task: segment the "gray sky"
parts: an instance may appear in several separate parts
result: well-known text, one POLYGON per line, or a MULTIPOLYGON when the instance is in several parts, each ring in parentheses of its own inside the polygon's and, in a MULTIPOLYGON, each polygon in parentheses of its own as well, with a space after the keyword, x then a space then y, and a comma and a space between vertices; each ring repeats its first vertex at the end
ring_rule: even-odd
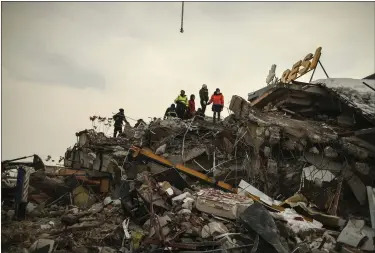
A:
MULTIPOLYGON (((91 127, 90 115, 110 116, 122 106, 125 110, 125 115, 146 120, 151 116, 161 117, 182 88, 189 94, 197 94, 202 84, 207 83, 210 93, 219 86, 224 95, 227 107, 233 94, 247 98, 247 93, 265 86, 265 79, 272 64, 277 64, 277 76, 281 76, 282 72, 309 53, 314 53, 318 45, 323 47, 321 60, 330 77, 342 77, 361 78, 375 72, 374 3, 368 2, 309 3, 223 2, 213 3, 185 2, 184 34, 179 33, 180 25, 181 3, 175 2, 132 3, 122 2, 2 2, 2 160, 35 153, 45 157, 49 155, 56 157, 64 154, 66 148, 74 144, 76 131, 91 127)), ((317 68, 315 79, 324 78, 323 72, 317 68)), ((309 75, 301 81, 308 81, 309 75)))

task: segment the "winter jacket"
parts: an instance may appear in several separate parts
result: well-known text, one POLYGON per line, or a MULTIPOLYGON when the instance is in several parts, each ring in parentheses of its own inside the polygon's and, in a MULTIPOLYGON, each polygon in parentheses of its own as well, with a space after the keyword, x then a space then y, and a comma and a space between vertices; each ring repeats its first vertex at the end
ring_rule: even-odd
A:
POLYGON ((177 114, 175 108, 170 107, 168 108, 167 109, 165 113, 164 118, 164 119, 173 117, 177 117, 177 114))
POLYGON ((186 95, 183 96, 179 95, 175 100, 174 102, 177 103, 181 102, 182 103, 186 106, 188 106, 188 99, 186 95))
POLYGON ((194 113, 195 111, 195 101, 193 100, 189 100, 189 106, 188 104, 189 111, 190 113, 194 113))
POLYGON ((208 89, 206 88, 201 88, 199 92, 201 102, 202 101, 208 102, 209 100, 208 89))
POLYGON ((222 93, 216 94, 215 92, 211 97, 210 101, 209 102, 209 103, 213 103, 215 105, 220 105, 224 106, 224 95, 223 97, 222 93))
POLYGON ((114 125, 117 126, 121 126, 123 125, 123 121, 127 124, 129 124, 124 114, 120 112, 119 112, 113 116, 113 118, 115 121, 114 125))

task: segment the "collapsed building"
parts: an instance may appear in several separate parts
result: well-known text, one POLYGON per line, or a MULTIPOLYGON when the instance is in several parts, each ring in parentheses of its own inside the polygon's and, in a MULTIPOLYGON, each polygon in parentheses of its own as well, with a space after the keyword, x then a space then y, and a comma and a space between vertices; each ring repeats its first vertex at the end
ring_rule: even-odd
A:
MULTIPOLYGON (((308 83, 293 81, 286 83, 281 81, 250 94, 247 101, 239 96, 233 96, 230 105, 231 115, 218 124, 198 119, 184 121, 177 119, 157 120, 148 125, 140 124, 137 128, 127 127, 117 139, 91 129, 76 133, 77 143, 66 151, 63 167, 45 166, 30 174, 27 213, 36 223, 31 224, 21 220, 3 223, 2 243, 15 252, 15 244, 20 248, 29 248, 30 252, 40 252, 41 246, 48 252, 158 252, 165 250, 180 252, 351 252, 374 251, 375 223, 374 203, 375 153, 375 81, 370 77, 364 80, 344 79, 326 79, 308 83), (21 236, 14 237, 15 223, 21 236)), ((6 221, 12 213, 3 208, 2 213, 6 221)))
MULTIPOLYGON (((244 103, 240 97, 233 100, 231 106, 237 115, 246 114, 254 108, 261 110, 251 116, 255 128, 254 132, 264 131, 274 126, 274 130, 269 130, 272 138, 272 132, 277 138, 276 142, 264 143, 264 134, 258 134, 252 138, 261 139, 259 144, 255 147, 257 154, 254 160, 259 160, 260 153, 271 153, 275 143, 279 144, 280 131, 282 131, 282 148, 295 156, 304 157, 300 161, 321 170, 329 171, 334 174, 336 179, 342 178, 346 180, 358 201, 363 206, 366 202, 366 185, 372 185, 374 178, 374 150, 375 130, 374 126, 375 112, 375 92, 364 84, 364 80, 342 79, 329 79, 325 80, 318 80, 311 84, 307 83, 295 82, 288 84, 281 83, 257 94, 249 94, 249 103, 244 103)), ((283 172, 283 164, 277 167, 283 172)), ((369 83, 375 84, 373 80, 365 80, 369 83)), ((294 168, 291 170, 297 172, 302 171, 294 168)), ((318 178, 324 182, 329 179, 318 178)), ((274 164, 271 157, 266 160, 271 160, 271 164, 274 164)), ((252 139, 248 143, 255 143, 252 139)), ((287 173, 289 178, 293 175, 287 173)))

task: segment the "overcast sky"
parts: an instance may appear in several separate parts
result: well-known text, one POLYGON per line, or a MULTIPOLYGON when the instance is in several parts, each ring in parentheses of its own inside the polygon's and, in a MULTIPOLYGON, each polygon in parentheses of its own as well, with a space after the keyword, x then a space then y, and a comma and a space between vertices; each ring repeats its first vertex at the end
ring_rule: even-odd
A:
MULTIPOLYGON (((64 155, 65 150, 76 141, 75 132, 91 127, 90 115, 112 116, 121 107, 125 109, 125 115, 135 119, 142 118, 146 121, 152 116, 161 117, 182 88, 189 94, 197 94, 203 83, 207 84, 210 94, 218 87, 223 92, 226 106, 229 106, 231 95, 239 95, 247 99, 247 93, 262 88, 271 65, 277 63, 277 76, 281 76, 282 72, 309 53, 314 53, 317 47, 322 46, 322 62, 330 77, 362 78, 375 72, 374 2, 343 3, 293 3, 239 2, 233 3, 185 2, 184 34, 180 34, 181 2, 155 2, 151 3, 133 2, 2 2, 1 14, 2 64, 2 160, 36 153, 43 157, 64 155)), ((323 72, 318 68, 315 79, 324 78, 323 72)), ((309 75, 301 80, 308 81, 309 75)))

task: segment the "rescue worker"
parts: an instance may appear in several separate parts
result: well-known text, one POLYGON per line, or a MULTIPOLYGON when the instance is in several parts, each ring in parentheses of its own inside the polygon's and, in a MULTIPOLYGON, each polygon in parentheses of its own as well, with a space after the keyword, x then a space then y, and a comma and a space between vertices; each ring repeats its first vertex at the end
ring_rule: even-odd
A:
POLYGON ((209 98, 207 86, 206 84, 203 84, 202 87, 199 92, 200 98, 200 102, 202 110, 202 113, 205 114, 206 106, 209 100, 209 98))
POLYGON ((168 119, 171 118, 177 117, 176 108, 175 109, 175 104, 173 104, 168 108, 167 109, 164 116, 164 120, 168 118, 168 119))
POLYGON ((180 95, 176 98, 174 102, 177 104, 176 111, 177 114, 180 119, 183 119, 185 114, 186 109, 188 105, 188 99, 186 95, 184 90, 181 90, 180 95))
POLYGON ((188 102, 188 107, 186 118, 190 119, 191 118, 194 116, 196 112, 195 107, 195 96, 193 93, 190 97, 190 100, 188 102))
POLYGON ((155 116, 150 122, 149 124, 151 127, 151 125, 156 123, 157 119, 155 116))
POLYGON ((213 95, 212 94, 210 101, 206 104, 208 105, 212 103, 213 103, 212 109, 213 113, 213 120, 214 124, 216 120, 216 112, 218 115, 218 121, 220 121, 220 114, 223 109, 224 105, 224 97, 220 91, 220 90, 218 87, 213 95))
POLYGON ((143 124, 147 124, 142 120, 144 119, 138 119, 136 125, 135 123, 134 128, 136 128, 142 123, 143 124))
POLYGON ((113 116, 114 121, 115 119, 114 128, 114 134, 113 136, 115 139, 118 131, 119 135, 122 133, 122 126, 124 121, 128 126, 129 124, 129 123, 126 119, 125 115, 124 114, 124 109, 120 108, 118 113, 113 116))

